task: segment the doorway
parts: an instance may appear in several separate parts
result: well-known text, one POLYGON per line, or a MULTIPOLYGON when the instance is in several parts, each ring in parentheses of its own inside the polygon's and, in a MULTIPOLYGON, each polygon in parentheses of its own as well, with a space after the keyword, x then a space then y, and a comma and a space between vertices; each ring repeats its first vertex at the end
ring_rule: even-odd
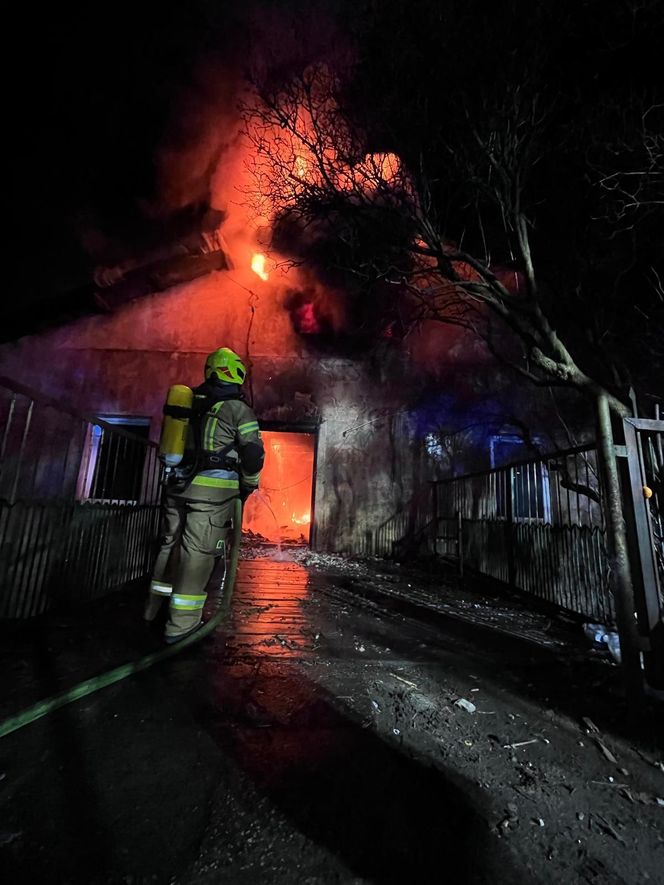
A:
POLYGON ((259 490, 250 496, 245 506, 243 530, 256 540, 279 544, 309 545, 311 541, 316 445, 316 433, 291 430, 261 430, 265 450, 265 463, 261 476, 259 490))

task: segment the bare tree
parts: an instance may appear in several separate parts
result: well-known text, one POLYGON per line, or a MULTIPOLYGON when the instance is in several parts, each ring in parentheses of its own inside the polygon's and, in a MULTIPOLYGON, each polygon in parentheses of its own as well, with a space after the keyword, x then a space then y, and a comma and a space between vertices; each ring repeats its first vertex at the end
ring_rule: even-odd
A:
MULTIPOLYGON (((533 243, 540 208, 530 192, 533 173, 549 150, 550 121, 557 113, 556 102, 542 85, 536 62, 498 88, 468 102, 453 121, 430 128, 426 145, 405 144, 389 121, 400 113, 401 84, 384 83, 380 112, 349 99, 349 70, 314 64, 283 79, 254 80, 255 94, 244 110, 246 132, 254 147, 252 197, 257 214, 273 219, 275 245, 284 248, 295 262, 317 253, 328 265, 344 271, 368 292, 395 292, 408 328, 428 319, 466 328, 480 336, 495 357, 534 385, 572 387, 591 399, 605 393, 613 412, 626 415, 629 379, 608 345, 607 323, 617 320, 606 308, 579 310, 576 319, 565 314, 580 296, 587 309, 591 302, 578 281, 556 282, 539 263, 533 243), (450 202, 430 159, 432 152, 450 170, 453 181, 462 182, 462 216, 471 219, 466 230, 459 222, 450 233, 450 202)), ((641 130, 587 158, 588 175, 594 176, 599 216, 587 222, 635 230, 640 217, 660 207, 662 139, 653 128, 655 105, 642 115, 641 130)), ((652 311, 660 309, 661 283, 653 269, 652 311)))

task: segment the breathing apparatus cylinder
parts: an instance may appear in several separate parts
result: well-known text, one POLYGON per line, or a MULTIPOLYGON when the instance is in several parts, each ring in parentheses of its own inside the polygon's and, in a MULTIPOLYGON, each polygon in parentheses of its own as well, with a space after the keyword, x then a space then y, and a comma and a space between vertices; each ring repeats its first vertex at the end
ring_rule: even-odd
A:
POLYGON ((169 388, 165 406, 159 449, 160 457, 167 468, 173 468, 180 464, 184 455, 189 423, 189 415, 193 402, 193 390, 185 385, 174 385, 169 388))

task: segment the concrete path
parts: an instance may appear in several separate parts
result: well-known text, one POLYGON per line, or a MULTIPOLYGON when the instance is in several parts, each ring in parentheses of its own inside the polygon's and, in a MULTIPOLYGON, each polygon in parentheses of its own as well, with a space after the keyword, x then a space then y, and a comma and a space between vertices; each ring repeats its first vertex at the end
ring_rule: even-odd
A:
MULTIPOLYGON (((571 625, 455 586, 451 580, 373 563, 359 565, 314 555, 286 561, 256 559, 242 562, 229 629, 170 662, 67 708, 0 741, 0 860, 10 882, 97 883, 375 883, 657 882, 664 865, 664 782, 661 711, 654 707, 644 725, 628 726, 621 706, 617 667, 587 651, 571 625)), ((52 619, 5 637, 2 663, 5 713, 156 646, 157 639, 139 623, 140 599, 119 595, 105 600, 93 617, 52 619)))

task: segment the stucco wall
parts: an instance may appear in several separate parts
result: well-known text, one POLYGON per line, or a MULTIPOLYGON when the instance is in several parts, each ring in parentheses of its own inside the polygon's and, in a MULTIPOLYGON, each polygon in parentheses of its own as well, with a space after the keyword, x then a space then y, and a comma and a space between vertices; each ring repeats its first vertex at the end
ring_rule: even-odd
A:
POLYGON ((164 395, 173 383, 199 384, 204 356, 218 346, 228 346, 249 357, 254 408, 261 420, 295 424, 305 421, 319 424, 314 542, 320 549, 347 550, 366 548, 368 535, 412 498, 414 481, 414 424, 403 411, 404 385, 418 384, 406 351, 389 347, 378 357, 351 359, 313 354, 293 329, 281 295, 263 283, 222 272, 168 292, 132 303, 115 314, 87 318, 0 348, 0 372, 90 414, 122 414, 151 417, 151 438, 158 438, 164 395))

